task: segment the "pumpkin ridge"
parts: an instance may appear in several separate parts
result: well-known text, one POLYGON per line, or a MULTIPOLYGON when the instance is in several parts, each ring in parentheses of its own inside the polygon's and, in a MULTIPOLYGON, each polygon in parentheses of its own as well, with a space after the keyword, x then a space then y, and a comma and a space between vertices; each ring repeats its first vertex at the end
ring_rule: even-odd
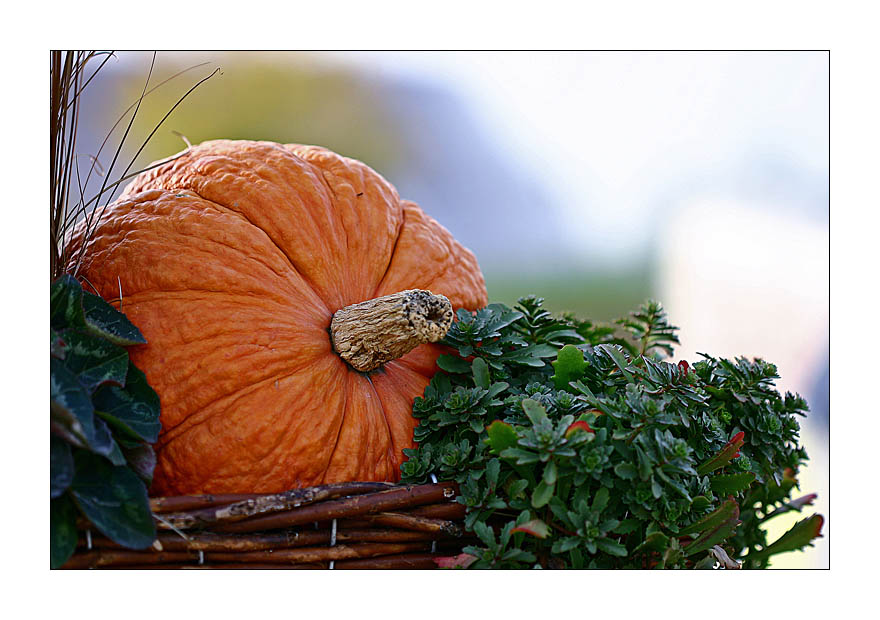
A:
MULTIPOLYGON (((377 297, 376 293, 389 268, 394 257, 397 246, 403 227, 405 220, 405 209, 403 209, 399 196, 395 194, 396 198, 396 206, 400 214, 400 221, 397 227, 394 241, 388 254, 388 260, 386 266, 381 275, 377 280, 372 294, 363 300, 355 300, 355 304, 358 301, 363 301, 377 297)), ((336 191, 330 181, 337 175, 330 169, 322 167, 321 163, 327 163, 323 160, 315 160, 306 158, 294 153, 296 157, 298 157, 319 172, 318 176, 326 187, 332 197, 333 205, 335 210, 339 205, 339 198, 336 191)), ((345 236, 345 248, 350 249, 348 229, 344 225, 339 227, 345 236)), ((381 177, 378 172, 372 171, 377 175, 381 177)))
POLYGON ((189 187, 179 187, 178 190, 186 190, 208 203, 232 213, 236 214, 249 224, 261 232, 266 238, 285 258, 290 267, 302 280, 309 288, 317 299, 321 301, 328 313, 330 312, 330 307, 327 302, 316 289, 315 284, 298 269, 290 256, 272 237, 266 230, 257 225, 248 218, 246 214, 236 210, 229 206, 215 200, 208 199, 195 190, 189 187))
POLYGON ((330 453, 329 457, 326 462, 323 473, 320 479, 320 484, 324 484, 330 467, 333 461, 333 458, 340 444, 340 435, 348 413, 349 397, 349 387, 346 381, 346 384, 343 389, 344 402, 342 408, 343 412, 337 429, 332 451, 330 453))
POLYGON ((396 232, 395 238, 386 266, 373 291, 372 298, 380 297, 378 293, 390 268, 397 250, 397 247, 402 235, 406 222, 406 210, 401 207, 401 220, 396 232))
POLYGON ((371 389, 375 395, 380 405, 379 409, 381 410, 390 446, 390 454, 386 453, 386 457, 390 462, 392 471, 396 471, 396 461, 397 447, 394 442, 394 435, 393 435, 386 411, 386 407, 381 396, 375 387, 369 374, 367 372, 366 377, 371 389))
MULTIPOLYGON (((192 412, 177 424, 169 428, 163 425, 163 435, 160 439, 161 449, 168 445, 182 433, 198 426, 208 421, 215 415, 223 414, 228 407, 224 407, 214 414, 204 414, 205 406, 197 411, 192 412)), ((237 390, 226 394, 216 399, 214 403, 226 402, 230 399, 238 400, 262 388, 269 382, 281 381, 299 373, 306 369, 311 365, 321 362, 323 358, 320 356, 307 362, 303 365, 284 375, 273 375, 255 383, 250 383, 237 390)))

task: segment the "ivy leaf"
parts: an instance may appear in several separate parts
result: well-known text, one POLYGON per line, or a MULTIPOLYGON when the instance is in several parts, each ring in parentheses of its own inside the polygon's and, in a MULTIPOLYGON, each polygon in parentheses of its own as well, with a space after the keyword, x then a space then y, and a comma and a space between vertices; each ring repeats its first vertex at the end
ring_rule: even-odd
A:
POLYGON ((51 420, 56 431, 66 431, 66 435, 70 437, 81 446, 87 445, 95 433, 94 410, 90 395, 77 379, 76 375, 65 366, 63 362, 55 357, 50 357, 50 388, 51 420))
POLYGON ((124 386, 129 362, 128 354, 125 349, 102 339, 97 339, 87 333, 72 329, 66 329, 59 333, 66 344, 64 364, 75 375, 80 382, 90 393, 100 385, 109 382, 120 386, 124 386))
POLYGON ((69 444, 56 436, 52 435, 50 438, 50 498, 56 498, 61 496, 67 489, 73 480, 74 468, 73 456, 69 444))
POLYGON ((155 452, 153 448, 150 444, 141 442, 132 442, 131 444, 124 442, 120 444, 122 453, 129 467, 149 486, 152 482, 153 474, 157 461, 155 452))
POLYGON ((60 568, 69 558, 75 549, 78 536, 76 528, 76 509, 67 494, 50 500, 50 568, 55 569, 60 568))
POLYGON ((85 327, 85 318, 83 308, 83 291, 81 286, 70 274, 65 274, 57 279, 52 285, 50 291, 50 325, 58 330, 68 327, 85 327))
POLYGON ((105 459, 81 450, 75 456, 76 471, 71 489, 74 500, 85 515, 101 532, 116 543, 134 549, 144 549, 153 544, 156 534, 145 485, 129 468, 122 466, 113 466, 105 459))
POLYGON ((557 355, 557 360, 550 363, 555 370, 555 374, 551 377, 557 390, 568 390, 570 382, 580 379, 588 365, 584 360, 583 352, 574 345, 568 344, 560 349, 557 355))
POLYGON ((132 324, 126 316, 99 296, 83 291, 82 302, 86 329, 91 333, 99 337, 104 338, 115 344, 126 346, 146 343, 146 341, 138 328, 132 324))
POLYGON ((97 409, 97 414, 115 428, 119 429, 135 440, 143 440, 151 443, 156 441, 161 430, 159 397, 147 382, 146 376, 129 360, 124 389, 110 384, 99 387, 93 398, 94 405, 97 409))

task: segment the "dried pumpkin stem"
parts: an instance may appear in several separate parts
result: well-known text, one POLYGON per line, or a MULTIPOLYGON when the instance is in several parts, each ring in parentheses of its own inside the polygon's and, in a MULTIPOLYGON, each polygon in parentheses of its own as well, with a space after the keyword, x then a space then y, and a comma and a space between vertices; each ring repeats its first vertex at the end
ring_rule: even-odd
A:
POLYGON ((334 314, 331 324, 331 338, 335 351, 356 370, 363 372, 374 370, 384 363, 401 357, 420 344, 440 341, 452 325, 453 313, 451 304, 445 296, 435 295, 429 291, 415 289, 401 292, 348 306, 339 310, 334 314))

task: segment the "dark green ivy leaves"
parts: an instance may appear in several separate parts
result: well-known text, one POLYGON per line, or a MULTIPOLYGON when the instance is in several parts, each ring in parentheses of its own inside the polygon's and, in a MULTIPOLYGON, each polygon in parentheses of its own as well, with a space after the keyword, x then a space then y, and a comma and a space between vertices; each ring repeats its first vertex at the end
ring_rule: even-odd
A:
POLYGON ((152 543, 155 533, 146 490, 155 466, 155 455, 149 443, 156 441, 161 426, 159 398, 148 384, 145 375, 130 362, 128 352, 124 347, 146 342, 139 330, 119 311, 99 297, 84 291, 72 277, 65 275, 52 284, 50 298, 50 421, 51 567, 56 568, 64 564, 76 545, 76 515, 81 511, 97 529, 119 544, 131 548, 143 548, 152 543))
POLYGON ((76 472, 71 488, 73 499, 86 517, 103 533, 118 544, 135 549, 143 549, 149 547, 155 539, 156 534, 145 485, 132 470, 125 466, 114 466, 105 459, 80 450, 75 456, 76 472))

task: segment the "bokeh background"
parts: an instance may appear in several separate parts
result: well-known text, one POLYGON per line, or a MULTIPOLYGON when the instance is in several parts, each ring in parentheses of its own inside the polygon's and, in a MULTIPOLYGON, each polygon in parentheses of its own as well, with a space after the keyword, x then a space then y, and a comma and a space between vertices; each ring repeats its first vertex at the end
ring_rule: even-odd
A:
MULTIPOLYGON (((826 517, 824 536, 809 550, 777 556, 773 568, 828 568, 830 534, 828 456, 829 382, 829 66, 826 52, 167 52, 153 53, 119 51, 84 91, 77 151, 94 155, 118 118, 147 90, 111 178, 133 159, 133 170, 182 150, 186 144, 217 138, 256 139, 321 145, 368 163, 476 253, 486 278, 490 299, 510 304, 529 292, 545 297, 548 308, 602 321, 622 316, 650 297, 663 302, 682 339, 674 359, 698 360, 698 355, 764 357, 780 369, 779 389, 801 392, 812 408, 802 425, 802 438, 812 461, 800 478, 802 493, 818 492, 814 508, 826 517), (219 67, 219 71, 185 98, 138 154, 144 139, 190 87, 219 67)), ((107 169, 131 112, 117 127, 97 159, 107 169)), ((802 514, 774 518, 771 539, 788 529, 802 514)))

